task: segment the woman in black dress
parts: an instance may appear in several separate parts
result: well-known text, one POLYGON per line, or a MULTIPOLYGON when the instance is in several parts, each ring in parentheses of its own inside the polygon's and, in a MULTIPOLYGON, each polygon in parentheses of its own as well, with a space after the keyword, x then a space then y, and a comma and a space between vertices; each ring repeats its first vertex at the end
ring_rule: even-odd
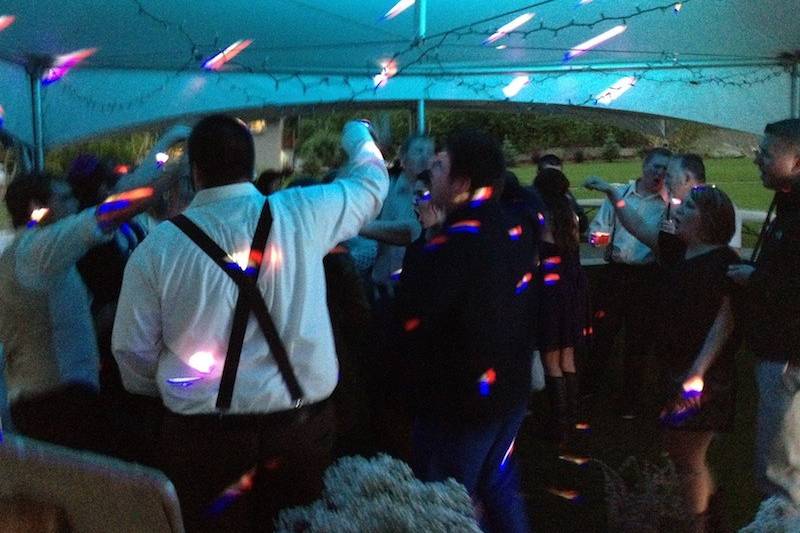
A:
POLYGON ((682 478, 690 511, 701 516, 706 512, 710 500, 716 489, 713 478, 706 462, 706 453, 716 432, 730 430, 734 418, 735 382, 734 356, 739 346, 739 337, 735 334, 732 310, 733 285, 726 276, 729 265, 740 261, 738 255, 727 246, 734 232, 735 218, 733 205, 725 193, 711 186, 695 187, 674 214, 677 235, 686 245, 684 259, 666 267, 664 303, 666 314, 662 357, 666 368, 665 377, 668 395, 661 415, 664 445, 682 478))
POLYGON ((540 285, 541 289, 538 343, 545 371, 545 379, 551 405, 552 428, 558 439, 563 440, 578 420, 578 383, 575 361, 575 349, 588 331, 588 294, 586 277, 580 264, 578 218, 568 198, 569 182, 562 172, 553 168, 547 168, 538 173, 533 183, 546 207, 546 229, 543 233, 540 245, 540 285))

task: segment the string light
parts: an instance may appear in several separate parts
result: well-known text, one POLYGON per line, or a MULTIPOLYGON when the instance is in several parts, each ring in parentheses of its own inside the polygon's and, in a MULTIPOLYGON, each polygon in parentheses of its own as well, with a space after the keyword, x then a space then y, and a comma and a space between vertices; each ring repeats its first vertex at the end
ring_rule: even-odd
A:
POLYGON ((599 45, 617 36, 626 31, 627 26, 623 24, 614 27, 574 47, 564 55, 564 61, 568 61, 584 54, 599 45))
MULTIPOLYGON (((140 0, 130 0, 138 9, 138 13, 169 32, 183 35, 191 52, 185 64, 165 76, 164 82, 151 89, 122 101, 104 101, 67 79, 62 82, 62 87, 70 96, 83 103, 87 111, 109 114, 134 109, 170 89, 175 82, 181 81, 181 76, 195 68, 197 51, 205 46, 193 39, 182 24, 172 22, 149 11, 140 0)), ((690 85, 711 84, 723 87, 738 87, 749 88, 786 75, 783 68, 777 65, 765 72, 763 68, 723 75, 686 66, 687 75, 667 78, 660 71, 658 76, 647 77, 647 72, 659 69, 659 62, 640 68, 636 74, 637 80, 649 80, 660 84, 675 83, 690 85)), ((245 68, 246 72, 260 73, 272 80, 277 91, 284 84, 298 83, 304 93, 338 84, 349 92, 349 96, 340 100, 346 105, 376 90, 374 76, 365 75, 307 76, 290 68, 280 73, 268 71, 263 68, 245 68)), ((477 22, 471 22, 428 36, 423 47, 418 41, 411 42, 404 48, 391 55, 396 60, 402 60, 403 67, 395 73, 411 72, 412 66, 425 62, 437 64, 436 49, 451 42, 473 34, 487 37, 489 32, 476 30, 477 22)), ((541 23, 526 29, 517 29, 516 33, 524 40, 542 31, 557 34, 569 28, 592 28, 600 24, 613 21, 626 25, 635 19, 654 13, 674 10, 677 4, 684 8, 691 0, 678 3, 673 2, 649 7, 637 6, 627 12, 611 16, 602 14, 589 20, 571 21, 555 26, 541 23)), ((451 82, 483 98, 492 99, 505 85, 501 83, 473 82, 462 75, 448 72, 446 65, 439 64, 438 73, 428 75, 426 94, 438 83, 451 82)), ((227 78, 219 78, 229 90, 240 94, 245 104, 252 107, 265 106, 282 109, 273 103, 274 94, 227 78)), ((579 106, 597 103, 597 97, 590 94, 583 100, 570 99, 566 103, 579 106)), ((537 82, 580 74, 566 72, 536 76, 537 82)), ((699 53, 680 53, 681 57, 693 56, 706 57, 711 55, 699 53)), ((663 51, 662 57, 677 57, 678 53, 663 51)), ((481 21, 498 20, 510 14, 506 13, 481 21)), ((578 5, 590 4, 592 0, 580 0, 578 5)), ((323 50, 335 45, 314 45, 323 50)), ((749 59, 743 56, 735 56, 739 59, 749 59)), ((380 86, 386 85, 387 77, 380 86)))
POLYGON ((389 59, 381 62, 381 72, 373 77, 373 83, 375 88, 381 88, 386 85, 386 84, 390 78, 396 75, 398 70, 397 63, 394 59, 389 59))
POLYGON ((495 42, 500 39, 505 37, 510 33, 514 31, 531 20, 535 17, 535 13, 526 13, 519 16, 510 22, 502 26, 486 39, 482 43, 484 46, 495 42))
POLYGON ((415 4, 415 0, 401 0, 396 4, 388 11, 382 16, 380 20, 389 20, 394 18, 406 10, 410 7, 415 4))

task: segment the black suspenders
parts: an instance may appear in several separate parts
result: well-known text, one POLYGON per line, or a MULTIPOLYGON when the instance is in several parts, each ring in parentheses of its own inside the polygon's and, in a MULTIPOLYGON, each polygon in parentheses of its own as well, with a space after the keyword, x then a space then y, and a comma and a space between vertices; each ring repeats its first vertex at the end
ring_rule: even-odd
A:
POLYGON ((269 202, 265 200, 251 246, 250 261, 255 264, 254 273, 248 275, 251 270, 244 271, 235 263, 230 260, 229 254, 222 249, 204 232, 187 217, 180 215, 170 220, 215 262, 237 285, 239 289, 231 332, 216 403, 218 409, 227 410, 230 406, 246 328, 250 311, 254 313, 260 328, 265 336, 278 368, 296 407, 300 407, 303 402, 303 392, 295 375, 287 354, 262 295, 258 290, 256 283, 272 221, 269 202))

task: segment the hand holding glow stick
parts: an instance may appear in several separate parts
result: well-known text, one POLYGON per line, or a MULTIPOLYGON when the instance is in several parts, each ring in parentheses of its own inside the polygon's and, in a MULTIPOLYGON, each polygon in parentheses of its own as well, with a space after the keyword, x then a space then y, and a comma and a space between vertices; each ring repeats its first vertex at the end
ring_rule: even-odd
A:
POLYGON ((149 208, 155 192, 154 188, 148 186, 127 191, 109 196, 105 201, 97 206, 95 213, 98 223, 103 231, 111 231, 125 221, 149 208))

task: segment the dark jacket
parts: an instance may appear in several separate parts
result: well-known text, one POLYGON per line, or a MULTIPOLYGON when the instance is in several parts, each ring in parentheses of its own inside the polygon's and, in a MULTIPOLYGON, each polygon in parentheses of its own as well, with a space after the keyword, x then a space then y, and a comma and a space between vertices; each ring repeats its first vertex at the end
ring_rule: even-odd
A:
POLYGON ((533 341, 533 300, 530 294, 536 283, 531 276, 536 273, 536 240, 529 216, 526 221, 515 218, 493 201, 475 207, 464 206, 449 216, 440 232, 429 240, 425 246, 409 248, 398 290, 397 310, 402 333, 406 379, 409 385, 408 396, 413 402, 412 408, 417 416, 430 416, 452 420, 472 420, 500 416, 527 401, 530 390, 531 357, 533 341))
POLYGON ((800 362, 800 191, 789 193, 777 193, 777 216, 769 227, 752 275, 740 307, 742 318, 740 323, 745 329, 745 334, 748 345, 758 357, 768 360, 800 362))

